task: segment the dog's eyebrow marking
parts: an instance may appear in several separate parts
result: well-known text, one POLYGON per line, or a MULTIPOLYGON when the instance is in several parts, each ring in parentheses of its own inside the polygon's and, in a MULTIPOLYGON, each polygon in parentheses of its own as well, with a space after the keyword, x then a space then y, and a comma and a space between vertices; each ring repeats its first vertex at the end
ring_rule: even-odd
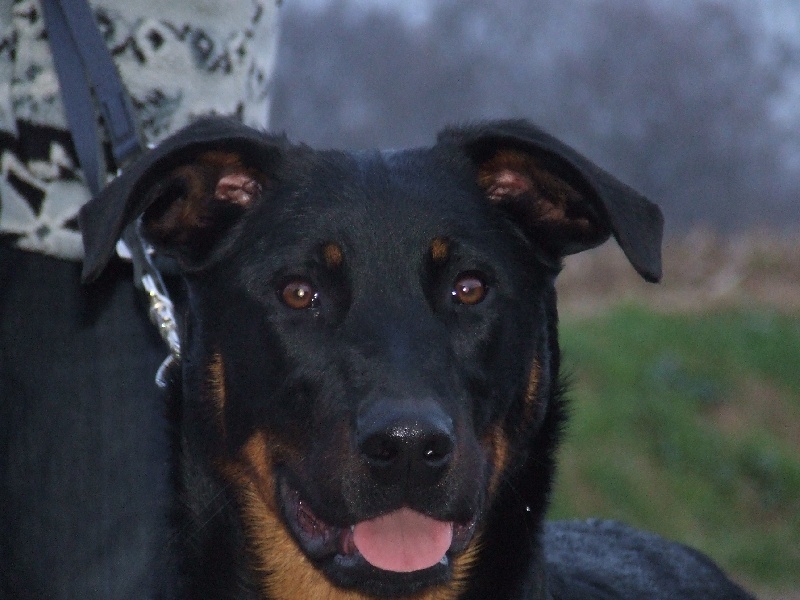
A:
POLYGON ((436 237, 431 241, 430 248, 431 259, 437 264, 441 264, 447 261, 450 251, 450 245, 448 239, 441 237, 436 237))
POLYGON ((331 269, 339 268, 342 264, 344 259, 344 254, 342 248, 337 244, 333 242, 328 242, 323 247, 323 257, 327 267, 331 269))

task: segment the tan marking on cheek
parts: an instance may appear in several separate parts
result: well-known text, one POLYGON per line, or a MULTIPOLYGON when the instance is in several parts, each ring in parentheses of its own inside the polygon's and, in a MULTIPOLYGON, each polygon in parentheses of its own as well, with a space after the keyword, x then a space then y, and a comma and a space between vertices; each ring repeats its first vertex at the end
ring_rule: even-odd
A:
POLYGON ((462 553, 453 560, 453 576, 449 584, 432 591, 430 595, 420 597, 426 600, 454 600, 460 596, 467 588, 469 575, 472 569, 478 560, 481 547, 480 537, 477 533, 464 552, 462 553))
POLYGON ((273 453, 265 433, 259 430, 247 441, 240 454, 239 460, 222 465, 220 469, 224 478, 235 486, 252 563, 264 595, 277 600, 296 598, 326 598, 310 591, 321 576, 308 561, 297 546, 281 520, 276 497, 276 485, 273 473, 273 453))
POLYGON ((337 243, 326 243, 323 249, 323 257, 328 268, 332 269, 339 268, 343 263, 343 258, 344 258, 342 249, 337 243))
MULTIPOLYGON (((488 447, 493 469, 489 484, 489 491, 490 497, 494 495, 505 471, 508 468, 511 456, 511 445, 507 434, 501 425, 494 425, 484 440, 484 447, 488 447)), ((536 396, 539 384, 541 369, 538 359, 534 359, 529 375, 528 381, 523 400, 522 413, 522 422, 525 427, 533 421, 536 409, 536 396)))
POLYGON ((438 237, 433 239, 430 245, 430 251, 432 260, 438 264, 442 264, 448 259, 450 250, 449 243, 445 238, 438 237))
MULTIPOLYGON (((272 445, 264 432, 259 431, 250 438, 240 453, 239 460, 219 465, 222 475, 236 489, 253 566, 264 596, 276 600, 312 599, 317 600, 376 600, 372 597, 356 591, 340 589, 329 582, 326 577, 311 564, 286 529, 280 516, 276 498, 276 485, 273 473, 274 454, 281 449, 272 445)), ((450 583, 412 596, 407 600, 455 600, 465 587, 468 571, 477 558, 478 543, 474 540, 467 550, 454 560, 454 577, 450 583)))
POLYGON ((225 369, 222 357, 219 352, 215 352, 207 366, 207 375, 208 389, 210 393, 218 426, 223 439, 226 437, 225 411, 227 395, 225 381, 225 369))
POLYGON ((541 373, 541 366, 538 359, 534 359, 529 375, 529 377, 524 398, 523 413, 523 423, 526 425, 532 422, 536 411, 536 407, 537 395, 541 373))
POLYGON ((508 466, 510 458, 510 446, 508 437, 501 425, 494 425, 489 434, 488 443, 490 447, 490 453, 493 470, 489 483, 489 496, 493 497, 502 478, 508 466))

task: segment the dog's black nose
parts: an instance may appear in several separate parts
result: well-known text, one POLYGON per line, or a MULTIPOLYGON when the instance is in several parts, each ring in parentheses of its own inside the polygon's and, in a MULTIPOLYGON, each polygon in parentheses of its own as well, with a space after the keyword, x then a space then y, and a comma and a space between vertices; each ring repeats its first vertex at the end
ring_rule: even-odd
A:
POLYGON ((359 420, 357 439, 358 449, 375 477, 385 483, 403 483, 413 487, 430 485, 436 482, 445 471, 451 460, 456 443, 452 420, 435 403, 396 403, 385 401, 374 404, 359 420))

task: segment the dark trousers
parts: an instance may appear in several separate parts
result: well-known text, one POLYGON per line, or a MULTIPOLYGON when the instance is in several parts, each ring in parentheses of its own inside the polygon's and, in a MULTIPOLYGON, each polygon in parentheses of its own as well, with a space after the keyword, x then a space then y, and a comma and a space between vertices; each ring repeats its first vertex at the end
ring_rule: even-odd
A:
POLYGON ((0 598, 17 600, 70 599, 144 599, 154 597, 167 552, 167 509, 170 467, 163 397, 154 384, 154 373, 167 351, 146 317, 143 302, 131 283, 130 266, 114 263, 98 283, 86 288, 79 283, 80 265, 18 250, 0 244, 0 598))

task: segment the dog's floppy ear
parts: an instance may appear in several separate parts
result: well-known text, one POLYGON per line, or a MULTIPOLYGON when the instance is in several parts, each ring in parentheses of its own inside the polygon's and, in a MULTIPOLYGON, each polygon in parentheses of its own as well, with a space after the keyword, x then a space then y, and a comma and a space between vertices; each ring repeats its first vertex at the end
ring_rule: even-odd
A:
POLYGON ((96 279, 112 256, 116 243, 126 226, 141 216, 143 233, 159 249, 174 257, 183 269, 198 268, 207 259, 215 244, 240 215, 252 207, 272 182, 285 140, 271 137, 227 118, 206 118, 189 125, 131 164, 96 197, 82 208, 79 218, 85 250, 82 278, 86 282, 96 279))
POLYGON ((661 244, 663 229, 663 216, 657 206, 598 167, 571 148, 523 120, 491 122, 466 128, 447 129, 439 134, 440 144, 455 144, 464 150, 476 166, 478 182, 490 202, 512 213, 527 234, 551 254, 560 257, 597 246, 613 235, 633 266, 644 279, 653 282, 661 279, 661 244))

